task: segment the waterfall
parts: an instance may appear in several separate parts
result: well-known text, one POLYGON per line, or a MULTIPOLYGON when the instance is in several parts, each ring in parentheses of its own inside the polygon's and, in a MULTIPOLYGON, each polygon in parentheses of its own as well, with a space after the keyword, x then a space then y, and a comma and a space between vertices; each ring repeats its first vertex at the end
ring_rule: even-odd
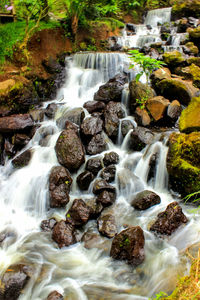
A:
POLYGON ((171 8, 160 8, 162 9, 157 9, 149 11, 148 11, 147 15, 145 19, 145 23, 146 25, 157 26, 159 24, 169 23, 171 19, 171 8))

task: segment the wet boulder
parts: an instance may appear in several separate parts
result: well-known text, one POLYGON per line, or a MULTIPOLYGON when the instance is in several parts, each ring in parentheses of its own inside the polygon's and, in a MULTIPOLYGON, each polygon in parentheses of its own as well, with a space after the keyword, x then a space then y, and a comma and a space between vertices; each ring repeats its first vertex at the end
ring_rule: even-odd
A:
POLYGON ((102 205, 106 207, 106 206, 110 206, 111 205, 115 202, 116 198, 116 191, 112 190, 114 191, 103 190, 98 196, 97 199, 97 203, 101 203, 102 205))
POLYGON ((71 129, 70 129, 62 131, 62 132, 57 140, 55 148, 57 157, 60 164, 67 168, 70 171, 75 171, 84 163, 85 159, 85 155, 83 146, 80 139, 75 131, 71 129))
POLYGON ((93 188, 93 193, 98 195, 99 194, 103 191, 105 190, 111 192, 113 192, 113 194, 116 190, 112 185, 108 184, 105 180, 101 179, 97 179, 94 183, 93 188))
POLYGON ((116 172, 116 166, 114 165, 110 165, 107 167, 103 168, 103 170, 102 170, 100 175, 101 177, 102 178, 108 182, 110 182, 114 181, 116 172))
POLYGON ((103 122, 99 116, 95 117, 91 116, 84 119, 81 125, 81 131, 83 135, 88 136, 93 136, 101 132, 103 128, 103 122))
POLYGON ((112 152, 107 153, 104 155, 103 162, 105 166, 108 166, 114 164, 118 164, 119 162, 119 156, 116 152, 112 151, 112 152))
POLYGON ((80 174, 79 175, 77 178, 77 183, 80 189, 83 190, 88 190, 90 183, 93 181, 94 177, 93 173, 90 173, 92 172, 85 170, 87 171, 85 171, 80 174))
POLYGON ((188 220, 187 218, 182 211, 182 209, 178 203, 178 202, 175 201, 175 202, 169 204, 164 212, 159 213, 157 217, 157 219, 153 225, 151 225, 150 230, 159 234, 167 235, 171 235, 179 226, 188 222, 188 220))
POLYGON ((90 114, 94 112, 102 112, 100 111, 104 110, 105 106, 105 103, 100 101, 87 101, 83 106, 90 114))
POLYGON ((167 116, 173 120, 175 120, 175 121, 180 117, 182 110, 182 108, 179 102, 180 101, 175 100, 171 102, 167 109, 167 116))
POLYGON ((175 20, 181 18, 182 16, 189 17, 193 16, 194 17, 199 18, 200 16, 200 5, 199 1, 195 0, 186 1, 182 1, 178 0, 180 1, 173 2, 172 11, 172 19, 175 20))
POLYGON ((43 220, 40 225, 41 230, 45 232, 50 232, 52 231, 54 227, 57 223, 56 219, 52 218, 51 218, 47 220, 43 220))
POLYGON ((146 190, 141 192, 140 192, 136 194, 131 202, 131 206, 138 210, 145 210, 155 205, 160 203, 161 201, 160 196, 155 193, 151 191, 146 190))
POLYGON ((81 199, 75 199, 71 207, 68 211, 66 215, 66 223, 72 224, 74 226, 81 226, 87 223, 89 219, 90 215, 90 207, 81 199))
POLYGON ((181 69, 180 74, 181 75, 186 79, 191 80, 195 86, 196 87, 200 88, 200 67, 196 66, 195 64, 191 64, 191 65, 181 69))
POLYGON ((65 168, 61 166, 56 166, 51 169, 51 172, 49 178, 49 187, 50 203, 50 207, 55 208, 65 207, 66 205, 69 201, 69 195, 70 187, 72 183, 72 179, 70 174, 68 170, 65 168))
POLYGON ((141 100, 145 98, 149 99, 154 97, 154 92, 151 87, 147 86, 147 85, 140 82, 135 81, 137 80, 132 80, 129 85, 130 97, 129 106, 130 104, 130 110, 132 114, 135 110, 138 104, 136 103, 139 101, 143 101, 141 100))
POLYGON ((95 219, 99 216, 102 211, 104 207, 103 206, 99 201, 98 203, 96 198, 92 198, 90 199, 86 199, 85 201, 87 205, 90 209, 90 219, 95 219))
POLYGON ((112 138, 116 138, 118 134, 119 120, 125 116, 125 113, 123 109, 122 108, 121 104, 116 102, 110 101, 106 106, 106 107, 104 111, 105 126, 105 130, 108 136, 112 138))
POLYGON ((149 114, 145 108, 143 109, 138 106, 135 111, 135 119, 138 125, 143 126, 149 126, 151 122, 151 119, 149 114))
POLYGON ((107 83, 101 86, 100 87, 98 91, 96 92, 94 96, 94 100, 98 101, 102 101, 106 103, 110 101, 114 101, 119 102, 121 101, 122 92, 125 84, 127 80, 127 77, 123 75, 117 74, 114 78, 110 79, 107 83))
POLYGON ((56 111, 58 107, 59 106, 55 103, 50 103, 47 107, 45 111, 45 115, 49 118, 51 119, 54 118, 56 111))
POLYGON ((30 137, 26 134, 16 133, 18 134, 14 134, 12 138, 12 144, 16 147, 14 148, 20 149, 24 147, 26 145, 27 145, 30 140, 30 137))
POLYGON ((97 232, 91 231, 93 230, 87 230, 89 231, 85 232, 81 240, 83 243, 85 248, 87 249, 91 249, 96 248, 102 250, 107 253, 109 252, 110 248, 110 240, 109 240, 105 237, 101 235, 97 232))
POLYGON ((28 165, 32 157, 33 152, 31 151, 33 150, 29 149, 27 150, 15 157, 12 161, 13 166, 16 168, 20 168, 24 167, 28 165))
POLYGON ((15 114, 17 115, 13 115, 6 117, 1 117, 0 120, 0 132, 3 133, 11 133, 19 131, 23 131, 31 128, 32 126, 33 128, 34 123, 30 115, 31 114, 15 114))
POLYGON ((91 140, 86 147, 86 150, 87 154, 91 155, 95 155, 100 153, 106 150, 107 148, 107 144, 105 139, 103 135, 102 134, 98 134, 94 136, 91 140))
POLYGON ((182 111, 179 123, 179 128, 181 132, 188 133, 195 131, 200 131, 200 97, 195 97, 194 99, 193 97, 187 108, 182 111))
POLYGON ((17 300, 23 292, 23 290, 30 279, 31 275, 32 275, 32 271, 30 266, 22 265, 24 264, 20 264, 18 265, 13 265, 9 266, 9 267, 3 275, 1 279, 0 294, 0 298, 3 300, 17 300))
POLYGON ((97 175, 98 172, 103 168, 103 164, 102 159, 99 155, 98 157, 92 158, 87 161, 86 166, 86 170, 90 171, 91 172, 95 175, 97 175))
POLYGON ((76 125, 80 126, 82 122, 85 117, 85 113, 82 107, 77 107, 79 108, 67 109, 62 115, 62 117, 58 118, 56 122, 58 126, 62 129, 64 129, 66 120, 67 121, 69 121, 76 124, 76 125))
POLYGON ((197 46, 195 46, 193 42, 189 42, 187 43, 183 46, 183 50, 185 54, 191 55, 195 55, 194 56, 198 54, 199 52, 199 50, 197 46))
POLYGON ((121 132, 123 137, 125 137, 128 132, 132 129, 134 129, 134 127, 133 122, 132 122, 129 120, 123 120, 121 123, 121 132))
POLYGON ((170 101, 161 96, 157 96, 148 100, 146 106, 150 114, 155 122, 158 121, 164 117, 168 106, 170 103, 170 101))
POLYGON ((143 230, 138 226, 134 227, 129 227, 121 232, 115 236, 112 242, 112 244, 110 254, 111 257, 118 260, 123 260, 127 261, 130 265, 136 266, 140 264, 144 261, 145 256, 144 251, 144 246, 145 242, 143 230))
POLYGON ((160 68, 158 69, 151 74, 151 81, 154 87, 162 80, 166 79, 170 79, 171 77, 171 73, 169 69, 167 68, 160 68))
POLYGON ((52 291, 48 296, 46 300, 64 300, 64 298, 61 294, 56 291, 52 291))
POLYGON ((185 61, 185 59, 179 51, 175 50, 176 51, 169 52, 165 52, 163 55, 163 59, 164 61, 167 65, 171 71, 173 71, 175 66, 176 68, 179 65, 183 65, 183 64, 185 61))
POLYGON ((109 213, 101 215, 98 219, 97 222, 98 229, 101 234, 109 238, 113 238, 117 233, 117 227, 114 215, 110 213, 109 213))
POLYGON ((71 224, 67 223, 63 220, 62 220, 56 224, 53 229, 52 235, 52 239, 58 244, 59 248, 66 247, 76 243, 76 239, 74 233, 74 228, 71 224))
POLYGON ((140 151, 147 145, 151 144, 155 141, 155 137, 154 133, 150 130, 146 128, 138 126, 138 127, 133 130, 130 137, 129 145, 130 149, 134 150, 135 151, 140 151))

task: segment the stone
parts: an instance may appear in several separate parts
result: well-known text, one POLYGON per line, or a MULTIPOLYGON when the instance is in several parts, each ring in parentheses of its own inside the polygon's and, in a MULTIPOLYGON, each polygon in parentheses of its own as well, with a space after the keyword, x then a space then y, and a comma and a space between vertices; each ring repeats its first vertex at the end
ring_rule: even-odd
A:
POLYGON ((90 207, 81 199, 75 199, 71 207, 68 211, 66 215, 66 223, 72 224, 74 226, 81 226, 87 223, 90 217, 90 207))
POLYGON ((160 68, 158 69, 151 74, 151 80, 153 84, 153 86, 156 86, 158 82, 159 83, 161 80, 166 79, 171 79, 171 73, 169 69, 167 68, 160 68))
POLYGON ((105 106, 105 103, 100 101, 87 101, 86 104, 85 102, 83 106, 86 110, 87 108, 87 110, 90 114, 94 112, 102 112, 100 111, 104 110, 105 106))
POLYGON ((154 121, 158 121, 163 118, 168 106, 170 103, 170 101, 161 96, 157 96, 148 100, 146 106, 152 117, 153 117, 154 121))
POLYGON ((92 158, 87 161, 86 166, 86 170, 90 171, 91 172, 95 175, 97 175, 99 171, 103 168, 103 164, 102 159, 99 155, 99 157, 92 158))
POLYGON ((44 110, 42 109, 35 109, 33 110, 29 110, 29 113, 31 117, 34 122, 42 122, 44 119, 44 110))
POLYGON ((102 211, 104 207, 103 206, 100 202, 98 202, 96 198, 92 198, 90 199, 86 199, 85 201, 87 205, 90 209, 90 219, 95 219, 99 216, 102 211))
POLYGON ((178 202, 175 201, 175 202, 169 204, 164 212, 159 213, 155 222, 150 228, 150 230, 159 234, 168 235, 170 235, 181 225, 188 222, 188 220, 187 218, 182 211, 182 209, 178 203, 178 202))
POLYGON ((17 82, 13 79, 10 79, 0 82, 0 91, 2 92, 7 90, 13 87, 16 83, 17 82))
POLYGON ((51 57, 42 61, 42 64, 47 72, 50 74, 60 73, 62 71, 62 67, 57 60, 56 60, 51 57))
POLYGON ((56 291, 52 291, 48 296, 46 300, 64 300, 64 298, 61 294, 56 291))
POLYGON ((91 155, 95 155, 100 153, 106 150, 107 148, 107 144, 105 139, 102 134, 98 134, 94 136, 91 140, 86 147, 86 150, 87 154, 91 155))
POLYGON ((20 148, 20 149, 26 145, 27 145, 30 140, 30 137, 28 135, 24 134, 16 133, 18 134, 14 134, 12 138, 12 143, 15 147, 20 148))
POLYGON ((151 144, 155 141, 155 137, 154 133, 150 130, 146 128, 138 126, 138 127, 134 129, 131 133, 129 144, 130 149, 134 150, 135 151, 140 151, 147 145, 151 144))
POLYGON ((135 118, 137 122, 138 125, 145 126, 149 126, 151 122, 151 119, 149 114, 146 109, 142 109, 138 106, 135 111, 135 118))
POLYGON ((45 115, 49 118, 51 119, 54 118, 56 111, 58 107, 56 103, 52 103, 48 104, 48 105, 45 111, 45 115))
POLYGON ((200 132, 193 132, 189 134, 179 133, 172 133, 169 138, 169 148, 167 156, 167 168, 169 175, 169 179, 170 187, 175 191, 179 193, 184 197, 192 193, 200 191, 200 168, 199 164, 200 150, 200 132))
POLYGON ((163 59, 166 64, 167 64, 170 69, 170 70, 174 68, 175 66, 177 67, 178 65, 182 65, 185 60, 185 59, 179 51, 175 50, 176 51, 169 52, 165 52, 163 55, 163 59))
POLYGON ((181 116, 179 122, 179 128, 181 132, 188 133, 196 131, 200 131, 200 97, 193 97, 189 105, 182 111, 181 116))
POLYGON ((183 16, 188 17, 192 16, 198 18, 200 17, 200 4, 198 0, 182 1, 179 0, 179 1, 174 2, 173 6, 172 7, 172 19, 175 20, 182 17, 183 16))
POLYGON ((192 65, 190 64, 194 64, 199 67, 200 67, 200 57, 196 57, 192 56, 187 59, 187 64, 192 65))
POLYGON ((85 248, 87 249, 91 249, 96 248, 102 250, 107 253, 108 252, 108 248, 110 248, 110 240, 109 240, 105 237, 96 232, 94 232, 90 230, 86 231, 88 232, 85 232, 81 240, 83 243, 85 248), (109 241, 109 245, 108 243, 109 241))
POLYGON ((31 114, 15 114, 17 115, 13 115, 6 117, 1 117, 0 120, 0 132, 3 133, 12 133, 17 131, 21 131, 29 129, 32 127, 33 127, 34 123, 30 115, 31 114))
POLYGON ((197 55, 199 52, 199 50, 197 46, 195 46, 193 42, 189 42, 187 43, 183 46, 183 50, 185 54, 192 55, 197 55))
POLYGON ((103 122, 100 117, 95 117, 91 116, 84 119, 81 125, 81 132, 86 136, 93 136, 101 132, 103 128, 103 122))
POLYGON ((40 225, 41 230, 45 232, 50 232, 52 231, 54 227, 57 223, 56 219, 52 218, 51 218, 47 220, 43 220, 40 225))
POLYGON ((124 120, 122 121, 121 122, 121 132, 123 137, 125 137, 128 132, 132 129, 134 129, 134 127, 133 123, 129 120, 124 120))
POLYGON ((53 229, 52 238, 52 239, 58 244, 59 248, 66 247, 76 243, 76 239, 74 233, 74 227, 70 224, 66 224, 64 220, 62 220, 56 224, 53 229))
POLYGON ((127 80, 127 77, 123 75, 117 74, 114 78, 110 79, 107 83, 101 86, 100 86, 99 90, 95 93, 94 98, 94 100, 98 101, 102 101, 106 103, 110 101, 120 102, 121 100, 122 92, 125 84, 127 80))
POLYGON ((147 98, 147 99, 155 97, 154 96, 154 91, 150 88, 152 87, 147 86, 147 85, 140 82, 135 81, 137 80, 132 80, 129 85, 130 97, 130 99, 129 104, 131 113, 133 113, 135 110, 138 104, 137 103, 138 101, 142 101, 142 99, 147 98))
POLYGON ((97 223, 98 229, 101 234, 109 238, 113 238, 117 233, 117 227, 114 215, 109 213, 107 214, 102 215, 98 218, 97 223))
POLYGON ((97 203, 101 203, 104 206, 109 206, 113 204, 115 202, 116 198, 116 191, 110 191, 104 190, 98 195, 97 199, 97 203))
POLYGON ((101 177, 102 178, 108 182, 110 182, 114 181, 116 172, 116 166, 114 165, 110 165, 107 167, 103 168, 103 170, 102 170, 100 175, 101 177))
POLYGON ((105 130, 107 134, 110 138, 115 138, 118 136, 119 126, 119 119, 123 118, 125 115, 125 113, 123 109, 122 108, 121 104, 116 102, 110 101, 106 106, 106 107, 104 111, 105 126, 105 130))
POLYGON ((182 75, 185 79, 192 80, 193 83, 195 87, 200 88, 200 67, 199 67, 194 64, 192 64, 189 66, 181 69, 180 75, 182 75))
POLYGON ((80 139, 75 131, 71 129, 70 129, 62 131, 62 132, 57 140, 55 148, 57 157, 60 164, 67 168, 70 171, 74 171, 78 170, 80 166, 84 163, 85 159, 85 154, 83 146, 80 139))
POLYGON ((160 196, 155 193, 151 191, 146 190, 141 192, 140 192, 136 194, 131 202, 131 206, 138 210, 145 210, 155 205, 160 203, 161 201, 160 196))
POLYGON ((93 193, 98 195, 99 194, 103 191, 105 190, 111 192, 115 193, 116 191, 116 190, 112 185, 108 184, 105 180, 101 179, 97 179, 94 183, 93 188, 93 193))
POLYGON ((182 108, 179 102, 180 101, 175 100, 171 102, 167 109, 167 116, 176 121, 180 116, 182 111, 182 108))
POLYGON ((77 178, 77 183, 80 189, 83 190, 88 190, 90 183, 93 181, 94 177, 93 173, 90 173, 92 172, 85 170, 87 171, 85 171, 80 174, 79 175, 77 178))
POLYGON ((68 170, 65 168, 61 166, 56 166, 51 169, 49 179, 49 189, 50 203, 50 207, 54 208, 58 208, 65 207, 66 205, 69 201, 69 193, 72 182, 72 179, 70 174, 68 170))
POLYGON ((118 164, 119 162, 119 156, 116 152, 112 151, 112 152, 107 153, 104 155, 103 162, 105 166, 108 166, 114 164, 118 164))
POLYGON ((32 157, 33 153, 31 149, 29 149, 27 150, 15 157, 12 161, 13 166, 16 168, 20 168, 24 167, 28 165, 32 157))
POLYGON ((78 108, 69 109, 69 107, 62 115, 62 117, 58 118, 56 122, 58 126, 62 129, 64 129, 66 120, 67 121, 69 121, 76 124, 76 125, 80 126, 82 122, 85 117, 85 113, 82 107, 78 107, 78 108))
POLYGON ((136 266, 140 265, 144 260, 145 256, 144 251, 144 243, 145 243, 143 230, 138 226, 134 227, 129 227, 121 232, 115 236, 112 242, 112 244, 110 254, 111 257, 118 260, 123 260, 127 261, 130 265, 136 266))

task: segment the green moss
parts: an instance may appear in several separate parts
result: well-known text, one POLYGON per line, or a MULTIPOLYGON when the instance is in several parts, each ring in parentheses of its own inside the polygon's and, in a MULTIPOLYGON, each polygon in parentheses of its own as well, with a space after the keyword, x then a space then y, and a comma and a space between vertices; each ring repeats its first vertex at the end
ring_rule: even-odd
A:
POLYGON ((170 66, 177 66, 177 64, 180 64, 185 60, 182 55, 179 51, 171 51, 173 52, 168 52, 164 53, 163 58, 164 62, 170 66))
POLYGON ((184 16, 187 17, 193 16, 194 17, 200 17, 200 4, 199 0, 192 0, 188 1, 184 0, 176 0, 175 3, 172 8, 172 15, 176 17, 177 18, 184 16))
POLYGON ((187 62, 189 65, 194 64, 199 67, 200 67, 200 57, 189 57, 187 60, 187 62))
POLYGON ((200 131, 200 97, 194 97, 196 98, 192 98, 192 100, 188 106, 187 108, 182 111, 179 123, 179 128, 181 132, 189 133, 195 131, 200 131))
POLYGON ((116 19, 112 18, 108 17, 110 18, 103 17, 105 18, 98 19, 95 21, 91 22, 92 26, 96 26, 101 27, 102 25, 106 25, 109 29, 111 31, 113 31, 117 29, 118 28, 124 28, 125 24, 122 22, 116 19))
POLYGON ((195 55, 199 53, 198 47, 193 44, 195 43, 191 42, 189 42, 184 45, 189 49, 191 53, 195 55))

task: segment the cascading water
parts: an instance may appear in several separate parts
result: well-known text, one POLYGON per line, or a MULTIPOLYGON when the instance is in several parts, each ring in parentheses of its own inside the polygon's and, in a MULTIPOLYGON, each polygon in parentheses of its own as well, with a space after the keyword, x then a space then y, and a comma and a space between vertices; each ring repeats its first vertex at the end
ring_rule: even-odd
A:
MULTIPOLYGON (((155 143, 139 152, 129 152, 127 146, 131 130, 123 140, 119 126, 119 137, 117 146, 109 140, 107 153, 111 150, 117 152, 120 158, 114 185, 117 190, 117 199, 115 205, 109 209, 114 212, 119 232, 123 229, 124 224, 141 226, 145 235, 145 253, 146 257, 144 263, 137 268, 129 267, 125 262, 114 261, 108 256, 111 241, 105 238, 91 249, 86 249, 81 242, 66 248, 58 249, 57 245, 52 241, 50 233, 40 232, 40 221, 54 216, 58 221, 65 218, 66 209, 70 207, 74 199, 78 198, 87 199, 93 197, 91 193, 92 186, 87 192, 80 192, 74 180, 70 195, 70 201, 65 209, 49 209, 48 196, 48 181, 51 168, 58 164, 54 148, 57 139, 61 130, 56 122, 65 115, 66 111, 76 107, 81 107, 87 101, 92 99, 99 86, 120 71, 127 72, 128 57, 124 54, 112 53, 83 53, 75 55, 68 63, 68 78, 64 86, 58 93, 57 99, 63 99, 54 101, 59 107, 54 120, 46 120, 41 123, 33 138, 26 147, 32 151, 33 155, 29 165, 18 170, 14 169, 10 161, 0 170, 1 187, 0 194, 0 226, 1 232, 13 233, 1 244, 0 253, 0 275, 12 264, 24 261, 34 266, 34 273, 24 291, 20 296, 19 300, 44 300, 51 291, 56 290, 71 300, 92 300, 107 299, 146 300, 160 290, 169 292, 173 289, 178 274, 183 274, 188 268, 186 258, 179 253, 189 245, 199 240, 200 225, 193 214, 184 209, 190 221, 187 225, 177 230, 172 236, 162 239, 157 237, 148 230, 149 225, 158 213, 164 210, 169 203, 175 200, 167 189, 167 173, 165 164, 167 151, 166 142, 169 131, 164 134, 156 134, 155 143), (130 206, 130 196, 145 189, 155 191, 161 198, 161 203, 141 213, 130 206), (149 161, 154 154, 157 158, 154 178, 149 181, 148 177, 150 170, 149 161), (49 139, 43 142, 44 131, 49 134, 49 139)), ((127 85, 121 98, 126 109, 128 105, 127 85)), ((96 230, 96 221, 89 221, 84 230, 96 230)), ((131 120, 132 124, 137 125, 127 111, 126 120, 131 120)), ((81 173, 82 167, 74 177, 81 173)))

